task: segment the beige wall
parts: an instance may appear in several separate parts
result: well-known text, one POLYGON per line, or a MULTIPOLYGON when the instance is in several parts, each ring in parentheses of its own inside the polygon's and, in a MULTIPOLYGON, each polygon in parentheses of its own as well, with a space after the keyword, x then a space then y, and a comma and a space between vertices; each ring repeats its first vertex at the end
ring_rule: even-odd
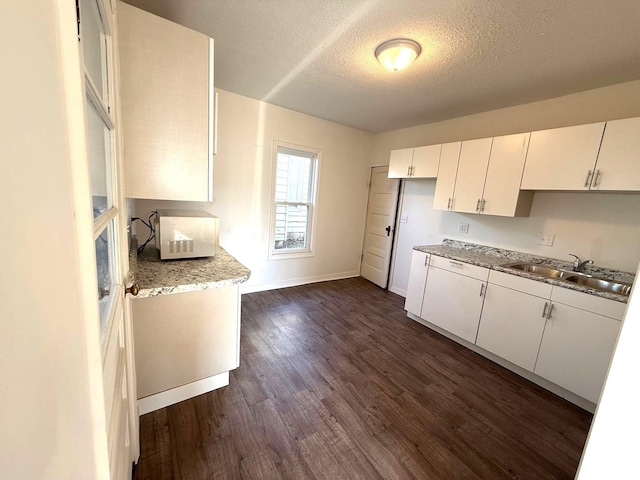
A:
MULTIPOLYGON (((439 243, 444 238, 451 238, 527 252, 564 260, 570 252, 593 260, 600 265, 634 272, 640 259, 640 194, 573 193, 539 192, 535 194, 530 217, 516 219, 445 212, 431 209, 435 180, 405 180, 405 193, 402 197, 402 212, 409 216, 407 223, 399 224, 395 258, 390 289, 404 295, 408 279, 409 263, 412 246, 420 244, 439 243), (556 234, 552 248, 535 245, 538 233, 556 234), (457 234, 457 225, 461 222, 470 224, 469 234, 457 234)), ((373 165, 388 164, 390 149, 491 136, 621 118, 640 116, 640 103, 633 100, 640 98, 640 80, 558 98, 459 118, 442 122, 378 134, 374 138, 373 165)))
MULTIPOLYGON (((359 271, 368 188, 369 162, 373 135, 361 131, 224 91, 218 89, 218 152, 214 161, 214 201, 210 203, 165 202, 146 200, 136 200, 136 215, 144 215, 156 208, 200 208, 220 217, 220 242, 223 247, 252 270, 251 279, 243 287, 244 291, 277 287, 348 276, 357 276, 359 271), (275 140, 316 148, 322 151, 317 201, 316 255, 309 258, 269 261, 268 257, 272 178, 272 149, 275 140)), ((147 233, 137 227, 141 237, 147 233)))

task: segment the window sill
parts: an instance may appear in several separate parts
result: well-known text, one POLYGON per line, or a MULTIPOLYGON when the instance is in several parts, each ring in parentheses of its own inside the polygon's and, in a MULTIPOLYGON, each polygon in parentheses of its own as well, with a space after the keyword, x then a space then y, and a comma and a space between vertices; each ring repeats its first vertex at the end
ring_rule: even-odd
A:
POLYGON ((310 250, 293 250, 289 251, 269 251, 269 260, 282 260, 291 259, 306 258, 315 256, 315 252, 310 250))

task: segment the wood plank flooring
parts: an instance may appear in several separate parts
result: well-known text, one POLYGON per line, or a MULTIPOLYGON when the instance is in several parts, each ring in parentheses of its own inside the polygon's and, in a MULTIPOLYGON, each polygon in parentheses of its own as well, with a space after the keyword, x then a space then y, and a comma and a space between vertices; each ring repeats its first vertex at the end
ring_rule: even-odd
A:
POLYGON ((141 453, 135 480, 246 479, 431 479, 436 480, 521 479, 574 479, 592 415, 407 318, 403 307, 404 299, 359 278, 242 295, 241 366, 231 374, 230 386, 145 415, 141 419, 141 453))

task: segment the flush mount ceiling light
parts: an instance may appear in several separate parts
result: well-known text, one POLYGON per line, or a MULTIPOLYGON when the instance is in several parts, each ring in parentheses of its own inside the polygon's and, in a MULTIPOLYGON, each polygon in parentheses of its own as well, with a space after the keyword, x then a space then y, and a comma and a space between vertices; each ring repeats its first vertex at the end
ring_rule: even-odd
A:
POLYGON ((387 69, 391 71, 396 71, 401 70, 409 66, 419 55, 421 51, 420 45, 415 41, 407 39, 394 39, 383 43, 376 48, 375 55, 382 65, 387 69))

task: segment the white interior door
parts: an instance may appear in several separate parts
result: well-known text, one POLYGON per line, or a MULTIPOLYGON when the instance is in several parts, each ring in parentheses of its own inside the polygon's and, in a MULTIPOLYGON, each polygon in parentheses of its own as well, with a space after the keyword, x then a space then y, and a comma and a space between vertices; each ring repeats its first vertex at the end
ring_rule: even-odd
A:
POLYGON ((128 240, 126 230, 126 207, 124 197, 121 133, 119 129, 119 108, 117 82, 116 59, 117 42, 115 17, 110 2, 103 0, 79 0, 80 26, 80 47, 84 68, 85 115, 88 167, 90 174, 91 201, 93 213, 93 231, 99 312, 100 338, 102 358, 104 407, 106 422, 110 479, 131 478, 131 465, 138 455, 138 418, 136 409, 135 374, 132 350, 133 346, 129 299, 125 297, 125 282, 128 276, 128 240))
POLYGON ((367 279, 383 288, 387 287, 397 205, 398 197, 399 179, 387 179, 388 167, 384 167, 373 167, 371 172, 368 205, 361 268, 361 276, 367 279))

